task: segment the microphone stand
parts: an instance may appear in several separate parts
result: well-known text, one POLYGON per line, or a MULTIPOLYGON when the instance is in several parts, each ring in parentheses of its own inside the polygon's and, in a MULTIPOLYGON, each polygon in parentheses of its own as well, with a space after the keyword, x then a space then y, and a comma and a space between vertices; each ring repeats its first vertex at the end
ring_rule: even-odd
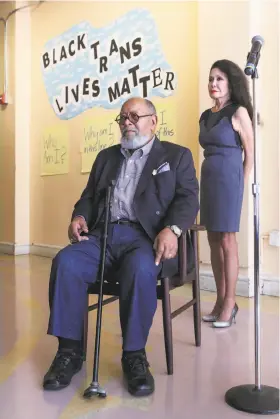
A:
POLYGON ((257 123, 256 100, 256 80, 258 77, 257 66, 260 54, 258 53, 256 64, 254 69, 246 69, 245 73, 251 76, 253 83, 253 117, 254 139, 254 182, 252 186, 252 192, 254 200, 254 315, 255 325, 254 329, 255 335, 255 384, 247 384, 234 387, 228 390, 225 395, 225 400, 228 405, 240 411, 257 414, 275 414, 279 413, 279 389, 274 387, 263 385, 261 384, 260 351, 260 290, 259 273, 260 261, 259 238, 259 207, 260 189, 258 177, 258 136, 257 123))

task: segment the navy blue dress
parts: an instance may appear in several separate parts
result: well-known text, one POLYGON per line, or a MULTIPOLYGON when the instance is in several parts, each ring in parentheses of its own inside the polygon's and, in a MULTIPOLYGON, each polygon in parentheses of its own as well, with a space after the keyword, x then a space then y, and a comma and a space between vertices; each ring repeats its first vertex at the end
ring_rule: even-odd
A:
POLYGON ((218 112, 214 113, 209 109, 202 113, 199 123, 200 127, 199 141, 204 150, 204 159, 201 170, 200 205, 200 223, 205 226, 207 231, 220 232, 238 232, 239 230, 244 185, 242 149, 242 143, 239 135, 233 128, 231 120, 239 105, 232 104, 225 107, 218 112))

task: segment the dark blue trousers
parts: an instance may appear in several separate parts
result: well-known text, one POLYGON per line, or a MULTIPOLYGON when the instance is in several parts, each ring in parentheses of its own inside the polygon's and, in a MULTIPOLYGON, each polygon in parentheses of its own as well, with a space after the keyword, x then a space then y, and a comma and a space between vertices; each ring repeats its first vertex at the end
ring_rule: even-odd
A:
MULTIPOLYGON (((123 340, 123 350, 132 351, 144 348, 146 343, 156 309, 157 303, 156 287, 158 274, 161 266, 155 266, 155 255, 153 249, 153 244, 141 227, 136 227, 129 225, 110 224, 108 233, 106 263, 105 268, 108 274, 112 270, 120 285, 120 318, 123 340)), ((84 315, 87 308, 87 287, 98 279, 98 271, 100 266, 102 230, 97 228, 87 240, 70 245, 60 251, 53 260, 51 269, 49 293, 50 301, 50 316, 48 330, 48 334, 69 339, 80 340, 82 336, 84 315)))

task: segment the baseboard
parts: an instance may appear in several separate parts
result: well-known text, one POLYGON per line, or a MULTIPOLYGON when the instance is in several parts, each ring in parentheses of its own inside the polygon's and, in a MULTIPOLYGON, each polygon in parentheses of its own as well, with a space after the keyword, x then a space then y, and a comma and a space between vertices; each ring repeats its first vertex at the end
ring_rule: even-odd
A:
MULTIPOLYGON (((260 276, 260 294, 263 295, 273 296, 280 297, 279 287, 280 289, 280 277, 272 277, 262 274, 260 276)), ((254 297, 254 285, 250 278, 245 276, 239 276, 238 279, 236 289, 236 294, 240 296, 249 297, 254 297)), ((200 270, 200 289, 203 290, 215 292, 216 288, 213 273, 210 271, 206 271, 200 270)))
MULTIPOLYGON (((250 280, 249 278, 244 276, 240 276, 238 279, 236 289, 236 294, 240 296, 248 297, 252 297, 253 293, 252 284, 250 284, 250 280)), ((210 271, 204 271, 200 270, 200 289, 214 292, 216 291, 216 287, 214 277, 212 272, 210 271)))
POLYGON ((52 258, 55 257, 55 256, 58 252, 60 250, 64 247, 62 246, 47 245, 41 244, 32 244, 30 247, 30 253, 34 255, 52 258))
POLYGON ((280 278, 278 277, 276 277, 262 276, 263 285, 262 290, 262 294, 264 295, 280 297, 280 278))
POLYGON ((51 258, 55 256, 58 252, 60 250, 64 247, 62 246, 58 246, 39 244, 23 245, 19 245, 9 242, 0 242, 0 253, 17 256, 18 255, 23 255, 32 254, 45 257, 49 257, 51 258))
POLYGON ((30 253, 30 245, 18 245, 13 243, 7 242, 0 242, 0 253, 2 253, 10 255, 25 255, 30 253))
POLYGON ((0 245, 0 253, 8 254, 10 255, 14 255, 14 245, 13 243, 5 242, 1 242, 0 245))

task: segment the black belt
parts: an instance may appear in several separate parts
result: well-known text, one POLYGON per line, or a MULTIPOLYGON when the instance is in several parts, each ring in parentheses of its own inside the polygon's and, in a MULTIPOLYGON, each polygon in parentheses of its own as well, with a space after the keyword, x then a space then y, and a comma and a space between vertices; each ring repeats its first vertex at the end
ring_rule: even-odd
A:
POLYGON ((118 219, 120 220, 111 221, 110 224, 128 225, 136 226, 140 226, 139 222, 135 221, 133 221, 125 219, 118 219))

